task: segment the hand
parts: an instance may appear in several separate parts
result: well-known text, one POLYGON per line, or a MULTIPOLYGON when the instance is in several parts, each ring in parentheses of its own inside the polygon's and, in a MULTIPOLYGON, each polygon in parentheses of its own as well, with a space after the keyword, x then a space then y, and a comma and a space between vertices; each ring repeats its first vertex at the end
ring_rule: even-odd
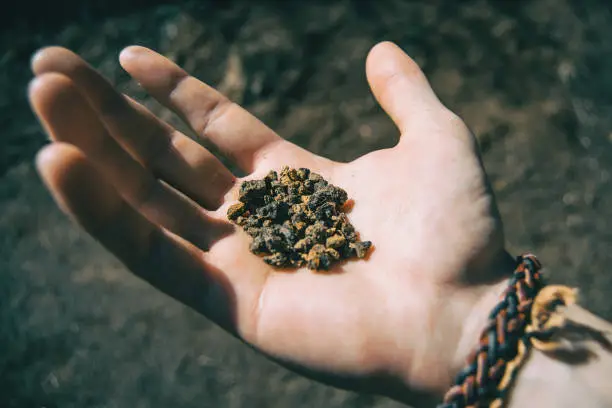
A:
POLYGON ((342 387, 373 391, 414 403, 413 391, 440 398, 475 343, 503 276, 512 270, 512 260, 504 249, 502 226, 479 156, 475 139, 459 118, 440 103, 418 66, 394 44, 381 43, 372 50, 366 62, 368 81, 377 100, 397 125, 402 135, 394 148, 372 152, 350 163, 337 163, 308 152, 282 138, 241 108, 157 53, 141 47, 128 47, 119 58, 124 69, 161 103, 175 112, 204 140, 212 144, 252 179, 285 165, 310 168, 347 191, 356 204, 348 216, 363 238, 372 241, 375 247, 368 260, 352 260, 327 275, 302 269, 293 273, 275 271, 247 249, 251 238, 226 220, 226 209, 235 201, 241 181, 208 150, 160 120, 141 105, 118 92, 82 59, 66 49, 54 47, 41 50, 33 59, 34 79, 30 87, 31 104, 53 141, 37 157, 38 169, 59 206, 137 275, 196 310, 272 358, 300 372, 342 387))

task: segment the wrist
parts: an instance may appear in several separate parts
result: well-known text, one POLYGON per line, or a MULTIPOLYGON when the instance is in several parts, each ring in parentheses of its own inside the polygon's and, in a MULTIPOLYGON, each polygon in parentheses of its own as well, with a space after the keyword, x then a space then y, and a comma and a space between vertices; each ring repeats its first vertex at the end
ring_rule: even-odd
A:
MULTIPOLYGON (((559 298, 559 286, 552 285, 541 291, 531 304, 529 298, 533 282, 539 282, 538 274, 532 274, 531 269, 519 269, 510 283, 512 291, 504 295, 504 301, 495 312, 496 319, 487 325, 488 315, 496 306, 506 288, 506 282, 499 282, 484 289, 467 318, 457 350, 458 357, 470 356, 471 365, 445 399, 446 404, 461 401, 471 404, 475 397, 474 384, 491 384, 481 378, 491 378, 503 393, 495 397, 498 404, 502 397, 507 407, 531 406, 572 407, 577 406, 612 407, 612 393, 609 387, 609 380, 612 376, 612 325, 581 308, 568 298, 559 298), (526 313, 534 313, 527 342, 533 345, 519 352, 517 359, 509 363, 508 367, 515 366, 509 374, 512 379, 504 385, 499 385, 498 357, 494 357, 493 364, 487 351, 493 350, 493 356, 499 351, 496 334, 500 332, 500 327, 519 327, 505 317, 516 316, 523 306, 526 313), (476 346, 469 346, 471 336, 480 339, 481 348, 477 355, 472 354, 476 346), (521 279, 521 286, 515 285, 516 279, 521 279), (517 297, 524 300, 517 305, 517 297), (480 334, 486 326, 485 335, 480 334)), ((533 261, 527 257, 528 262, 520 268, 533 268, 533 261)), ((485 387, 482 395, 491 395, 485 387)), ((512 333, 513 329, 507 332, 504 328, 501 333, 512 333)), ((573 291, 565 286, 568 293, 573 291)), ((458 370, 464 368, 460 364, 458 370)))
POLYGON ((493 310, 501 300, 503 293, 506 289, 517 265, 516 258, 509 254, 506 250, 502 250, 498 254, 492 261, 488 263, 487 270, 484 275, 497 277, 491 281, 474 286, 470 289, 473 300, 470 307, 464 317, 461 331, 456 348, 456 352, 451 362, 453 379, 463 369, 469 356, 473 353, 477 346, 482 332, 488 324, 490 315, 493 310))
POLYGON ((478 287, 475 295, 476 299, 469 313, 466 315, 453 360, 451 364, 453 378, 465 367, 467 359, 474 351, 478 344, 479 338, 483 330, 487 325, 489 316, 491 312, 500 301, 500 297, 508 285, 507 277, 498 281, 478 287))

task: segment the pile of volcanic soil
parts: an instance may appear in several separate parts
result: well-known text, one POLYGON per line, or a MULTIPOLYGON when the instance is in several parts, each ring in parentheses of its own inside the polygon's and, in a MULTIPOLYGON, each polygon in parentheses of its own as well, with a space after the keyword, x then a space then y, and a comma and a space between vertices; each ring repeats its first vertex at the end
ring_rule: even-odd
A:
POLYGON ((251 252, 263 256, 263 260, 268 264, 280 268, 305 266, 314 270, 327 270, 335 263, 341 260, 355 257, 364 259, 371 245, 371 241, 360 241, 358 235, 343 210, 348 197, 346 191, 329 183, 320 175, 305 168, 296 169, 285 166, 279 174, 275 171, 271 171, 263 179, 245 181, 241 186, 239 194, 239 203, 232 205, 227 212, 228 219, 241 226, 253 239, 250 246, 251 252))

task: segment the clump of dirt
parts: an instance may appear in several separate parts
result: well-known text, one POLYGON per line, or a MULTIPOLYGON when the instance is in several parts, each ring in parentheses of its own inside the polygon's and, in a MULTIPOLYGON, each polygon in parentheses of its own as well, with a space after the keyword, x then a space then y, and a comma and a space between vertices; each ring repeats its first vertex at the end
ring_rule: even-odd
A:
POLYGON ((329 183, 320 175, 305 168, 295 169, 285 166, 279 174, 274 170, 269 172, 263 179, 245 181, 241 186, 239 194, 239 203, 230 206, 227 213, 228 219, 239 225, 253 238, 249 249, 255 254, 264 255, 263 262, 276 267, 299 267, 306 266, 313 270, 327 270, 338 261, 350 258, 364 258, 371 246, 371 241, 360 241, 357 233, 344 212, 348 198, 346 191, 329 183))

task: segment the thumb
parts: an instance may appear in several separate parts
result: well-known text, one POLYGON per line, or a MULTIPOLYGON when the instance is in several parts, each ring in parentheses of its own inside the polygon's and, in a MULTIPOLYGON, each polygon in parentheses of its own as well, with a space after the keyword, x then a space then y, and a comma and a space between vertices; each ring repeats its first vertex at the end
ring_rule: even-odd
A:
POLYGON ((416 63, 396 45, 390 42, 382 42, 373 47, 366 60, 366 74, 373 93, 380 105, 392 119, 401 132, 404 133, 410 125, 418 122, 423 123, 423 118, 428 118, 446 109, 441 103, 432 89, 424 74, 416 63))

